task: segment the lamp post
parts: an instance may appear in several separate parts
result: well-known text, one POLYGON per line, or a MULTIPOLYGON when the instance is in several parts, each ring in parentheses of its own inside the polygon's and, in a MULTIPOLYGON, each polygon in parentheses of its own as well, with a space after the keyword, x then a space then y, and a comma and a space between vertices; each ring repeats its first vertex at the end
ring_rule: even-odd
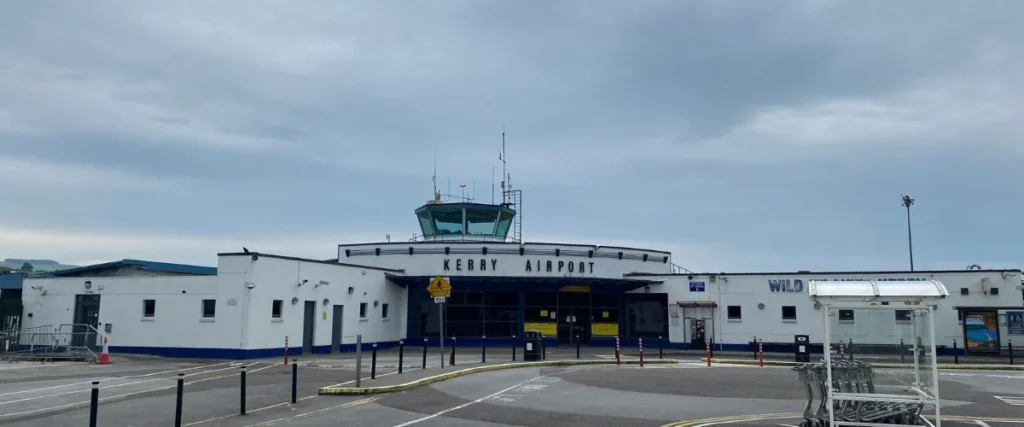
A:
POLYGON ((913 252, 911 222, 910 208, 914 203, 914 199, 907 195, 902 195, 902 205, 906 208, 907 212, 907 222, 908 240, 908 244, 910 263, 910 271, 914 271, 913 252))

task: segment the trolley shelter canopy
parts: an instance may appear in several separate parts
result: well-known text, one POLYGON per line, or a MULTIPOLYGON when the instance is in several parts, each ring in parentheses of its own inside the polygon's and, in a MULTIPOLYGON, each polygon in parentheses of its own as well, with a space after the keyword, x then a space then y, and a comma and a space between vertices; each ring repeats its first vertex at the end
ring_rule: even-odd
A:
POLYGON ((946 288, 941 282, 933 280, 921 281, 825 281, 811 280, 808 285, 809 296, 813 300, 830 305, 857 306, 872 306, 880 302, 901 303, 908 305, 919 305, 926 302, 932 302, 948 297, 948 292, 946 288))

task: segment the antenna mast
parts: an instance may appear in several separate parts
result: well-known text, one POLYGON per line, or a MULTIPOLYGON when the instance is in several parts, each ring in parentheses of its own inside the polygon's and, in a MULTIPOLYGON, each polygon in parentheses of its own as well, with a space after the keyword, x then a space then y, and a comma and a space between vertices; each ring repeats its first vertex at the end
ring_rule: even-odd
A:
POLYGON ((502 178, 500 186, 502 191, 502 204, 506 204, 507 198, 505 193, 506 187, 506 167, 505 132, 505 128, 503 124, 502 133, 502 146, 499 158, 501 161, 503 166, 502 173, 502 178))

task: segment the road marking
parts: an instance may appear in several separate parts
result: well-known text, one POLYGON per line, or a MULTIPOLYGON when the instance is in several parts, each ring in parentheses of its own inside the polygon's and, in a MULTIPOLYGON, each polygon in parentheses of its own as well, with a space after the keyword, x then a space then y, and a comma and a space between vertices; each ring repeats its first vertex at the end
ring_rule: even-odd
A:
MULTIPOLYGON (((0 414, 0 419, 35 414, 87 405, 91 401, 81 401, 68 404, 57 406, 43 408, 27 411, 12 413, 0 414)), ((174 385, 121 394, 112 396, 102 397, 97 400, 101 403, 112 400, 140 394, 169 389, 178 387, 174 385)), ((237 374, 226 375, 204 378, 184 383, 185 386, 211 380, 233 377, 237 374)), ((281 365, 274 364, 247 372, 250 374, 281 365)))
MULTIPOLYGON (((184 424, 183 423, 183 427, 193 426, 203 424, 210 422, 217 421, 240 416, 238 413, 233 413, 228 415, 217 417, 195 422, 184 424)), ((259 412, 263 410, 290 404, 290 402, 285 402, 258 408, 251 410, 247 411, 247 413, 252 413, 259 412)), ((314 398, 318 397, 318 394, 309 396, 297 399, 297 401, 303 401, 314 398)))
MULTIPOLYGON (((46 394, 38 396, 0 402, 0 405, 3 405, 53 397, 79 393, 89 392, 92 388, 85 388, 83 389, 51 394, 46 394)), ((103 390, 118 387, 148 383, 157 381, 174 380, 173 378, 157 378, 145 380, 104 386, 101 380, 100 389, 103 390)), ((192 373, 184 376, 187 377, 205 374, 227 370, 234 369, 233 365, 226 368, 216 369, 192 373)), ((91 382, 85 382, 79 384, 91 384, 91 382)), ((256 362, 253 365, 260 362, 256 362)))
POLYGON ((566 372, 557 372, 554 373, 542 375, 506 388, 491 394, 466 403, 462 404, 416 419, 400 424, 393 426, 394 427, 404 427, 426 421, 448 413, 454 411, 488 400, 529 383, 541 379, 551 377, 551 376, 564 374, 566 372))
POLYGON ((989 424, 983 421, 979 420, 975 420, 974 422, 978 425, 984 427, 991 427, 989 424))
POLYGON ((1013 406, 1024 406, 1024 396, 993 396, 993 397, 1006 403, 1013 406))
POLYGON ((0 397, 38 391, 42 391, 78 385, 90 385, 92 381, 109 381, 134 378, 143 378, 162 374, 183 372, 205 368, 210 368, 232 363, 234 362, 226 362, 209 365, 204 365, 188 368, 156 372, 145 374, 124 376, 118 377, 107 377, 94 380, 51 386, 40 388, 24 390, 13 392, 9 392, 0 394, 0 397))
POLYGON ((367 398, 333 406, 288 417, 281 418, 274 420, 248 425, 245 427, 254 427, 271 425, 278 422, 297 419, 324 412, 341 407, 350 407, 372 402, 384 396, 375 396, 373 397, 367 398))

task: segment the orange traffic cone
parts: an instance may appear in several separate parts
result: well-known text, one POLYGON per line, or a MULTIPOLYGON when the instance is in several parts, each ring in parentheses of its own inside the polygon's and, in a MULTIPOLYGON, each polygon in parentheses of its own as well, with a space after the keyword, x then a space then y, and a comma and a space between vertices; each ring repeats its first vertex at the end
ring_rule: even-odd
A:
POLYGON ((104 337, 102 350, 97 363, 100 364, 107 364, 111 363, 107 341, 107 337, 104 337))

